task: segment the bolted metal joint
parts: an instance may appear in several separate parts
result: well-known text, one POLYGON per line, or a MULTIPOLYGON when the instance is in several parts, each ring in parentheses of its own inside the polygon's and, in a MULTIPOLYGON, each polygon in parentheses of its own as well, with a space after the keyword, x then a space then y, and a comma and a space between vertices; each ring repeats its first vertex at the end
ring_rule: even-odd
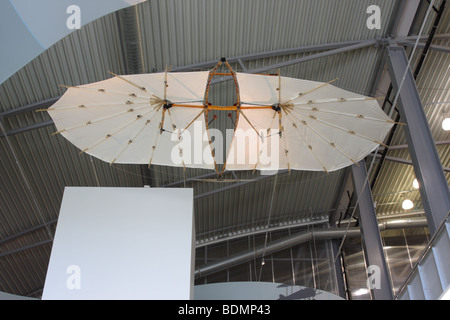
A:
POLYGON ((277 112, 281 111, 281 107, 280 104, 277 103, 277 104, 272 105, 272 109, 276 112, 277 112))
POLYGON ((167 110, 173 107, 173 103, 171 101, 167 100, 163 100, 163 108, 167 110))

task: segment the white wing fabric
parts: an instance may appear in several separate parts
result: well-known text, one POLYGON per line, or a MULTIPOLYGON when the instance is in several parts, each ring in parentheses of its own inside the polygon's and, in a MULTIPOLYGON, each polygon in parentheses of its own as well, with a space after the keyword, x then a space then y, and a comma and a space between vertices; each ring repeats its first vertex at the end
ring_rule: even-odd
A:
POLYGON ((62 97, 48 111, 60 133, 82 151, 110 163, 154 164, 172 166, 181 166, 197 168, 214 169, 214 162, 211 155, 211 151, 206 132, 205 118, 203 112, 203 102, 205 89, 209 72, 187 72, 185 73, 162 73, 116 76, 107 80, 75 87, 70 87, 62 97), (194 154, 200 149, 205 150, 203 158, 194 160, 194 154), (178 105, 165 109, 163 105, 169 103, 178 105), (184 103, 192 107, 181 107, 184 103), (190 142, 195 139, 197 146, 190 142))
POLYGON ((382 142, 394 123, 381 109, 377 102, 373 99, 338 88, 329 84, 283 77, 237 73, 241 102, 241 109, 235 135, 230 147, 227 163, 227 170, 249 170, 253 169, 264 170, 287 169, 331 172, 353 164, 361 160, 377 147, 382 142), (262 109, 261 106, 273 106, 273 109, 262 109), (244 148, 245 141, 249 142, 250 147, 244 148), (241 161, 245 157, 247 161, 241 161))
MULTIPOLYGON (((330 84, 277 76, 236 73, 236 82, 239 87, 240 107, 237 111, 237 119, 235 131, 226 159, 226 170, 272 170, 285 169, 319 171, 335 171, 358 162, 381 144, 394 123, 381 109, 374 99, 340 89, 330 84)), ((82 151, 110 163, 153 164, 217 170, 213 157, 205 117, 205 93, 209 88, 210 72, 161 73, 120 76, 94 83, 70 88, 48 111, 60 133, 82 151)))

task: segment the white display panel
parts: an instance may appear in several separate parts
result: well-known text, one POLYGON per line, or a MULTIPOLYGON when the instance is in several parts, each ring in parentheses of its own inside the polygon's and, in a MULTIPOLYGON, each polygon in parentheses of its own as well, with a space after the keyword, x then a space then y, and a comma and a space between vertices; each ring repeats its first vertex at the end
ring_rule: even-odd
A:
POLYGON ((42 298, 47 300, 62 299, 188 299, 193 298, 193 280, 195 236, 193 220, 193 189, 122 188, 103 188, 67 187, 64 193, 42 298))

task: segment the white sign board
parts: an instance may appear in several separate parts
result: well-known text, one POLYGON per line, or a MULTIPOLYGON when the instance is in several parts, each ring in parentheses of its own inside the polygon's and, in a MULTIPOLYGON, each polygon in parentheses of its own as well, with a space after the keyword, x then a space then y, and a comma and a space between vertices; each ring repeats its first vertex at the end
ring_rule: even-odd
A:
POLYGON ((122 188, 103 188, 69 187, 65 189, 47 273, 42 299, 46 300, 79 299, 92 300, 123 299, 184 300, 193 298, 195 239, 193 216, 193 189, 122 188))

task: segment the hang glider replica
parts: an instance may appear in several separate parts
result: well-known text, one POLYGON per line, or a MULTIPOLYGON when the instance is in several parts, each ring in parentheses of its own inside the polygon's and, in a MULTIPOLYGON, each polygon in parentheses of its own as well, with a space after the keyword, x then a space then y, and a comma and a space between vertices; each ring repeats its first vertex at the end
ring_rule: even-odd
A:
POLYGON ((170 72, 130 75, 115 75, 109 79, 91 84, 69 87, 63 96, 51 107, 47 109, 57 128, 58 132, 83 152, 110 163, 158 165, 216 170, 220 178, 225 170, 302 170, 331 172, 356 163, 361 160, 381 144, 394 123, 381 109, 375 99, 340 89, 330 84, 272 75, 247 74, 235 72, 223 57, 211 71, 187 72, 170 72), (208 122, 208 114, 212 109, 235 113, 234 134, 223 165, 220 170, 216 160, 208 122), (209 97, 211 83, 214 76, 227 76, 233 80, 236 93, 236 103, 231 106, 216 106, 211 103, 209 97), (218 72, 221 65, 226 72, 218 72))

